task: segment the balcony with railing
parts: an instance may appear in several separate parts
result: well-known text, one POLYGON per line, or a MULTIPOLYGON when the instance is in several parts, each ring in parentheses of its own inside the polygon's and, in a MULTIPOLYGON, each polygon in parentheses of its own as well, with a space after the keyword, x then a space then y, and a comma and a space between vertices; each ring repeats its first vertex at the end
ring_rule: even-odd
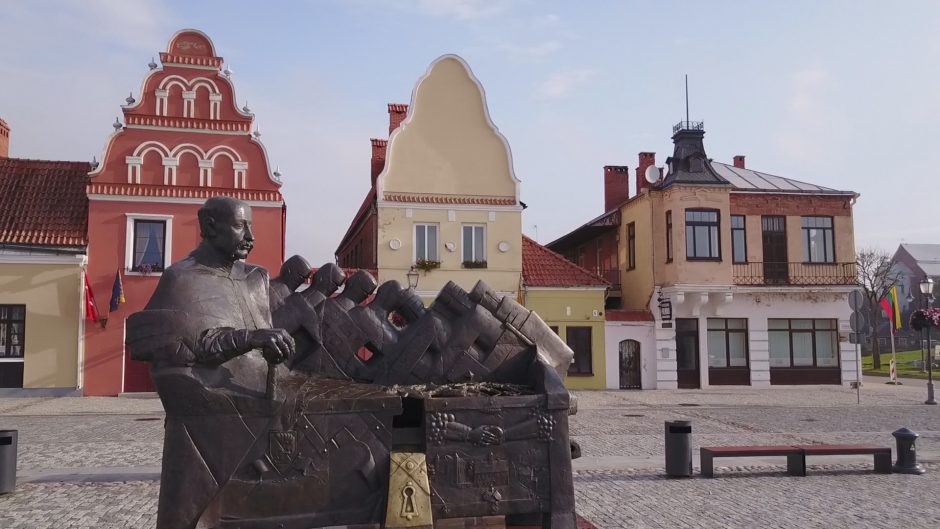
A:
POLYGON ((784 262, 778 263, 768 262, 733 263, 733 284, 738 285, 763 286, 824 286, 855 285, 857 281, 856 263, 824 263, 784 262))

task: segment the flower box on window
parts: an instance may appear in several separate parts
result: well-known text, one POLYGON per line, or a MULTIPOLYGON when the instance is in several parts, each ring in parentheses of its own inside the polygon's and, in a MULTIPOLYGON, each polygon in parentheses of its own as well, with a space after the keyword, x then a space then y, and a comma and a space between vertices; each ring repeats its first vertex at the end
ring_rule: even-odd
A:
POLYGON ((163 266, 155 263, 153 264, 142 263, 130 269, 130 271, 140 273, 144 275, 148 275, 155 272, 163 272, 163 266))
POLYGON ((431 270, 439 268, 442 262, 436 260, 422 259, 417 259, 415 263, 415 268, 427 272, 431 270))
POLYGON ((487 268, 487 261, 483 260, 479 261, 471 260, 463 261, 462 264, 463 268, 470 269, 474 269, 487 268))

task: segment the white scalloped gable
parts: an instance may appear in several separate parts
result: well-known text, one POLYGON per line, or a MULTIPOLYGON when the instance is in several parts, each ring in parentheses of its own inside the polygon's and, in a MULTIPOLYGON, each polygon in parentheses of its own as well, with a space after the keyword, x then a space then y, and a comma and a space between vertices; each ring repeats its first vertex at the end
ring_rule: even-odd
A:
POLYGON ((407 117, 390 138, 385 169, 379 177, 379 185, 382 193, 413 193, 443 195, 509 197, 518 200, 518 181, 514 176, 509 145, 489 118, 483 89, 464 61, 455 55, 445 55, 432 63, 427 72, 416 84, 407 117))

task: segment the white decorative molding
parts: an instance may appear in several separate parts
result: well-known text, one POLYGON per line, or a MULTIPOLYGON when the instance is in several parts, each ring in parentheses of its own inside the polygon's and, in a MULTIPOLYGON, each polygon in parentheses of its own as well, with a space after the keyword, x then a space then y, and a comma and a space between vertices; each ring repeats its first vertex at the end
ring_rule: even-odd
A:
POLYGON ((164 185, 176 185, 176 171, 179 163, 178 159, 170 157, 163 157, 164 175, 164 185))
POLYGON ((411 208, 406 208, 405 211, 405 217, 408 218, 413 218, 413 209, 411 208))
POLYGON ((453 222, 456 220, 456 211, 452 209, 447 211, 447 215, 448 217, 448 221, 453 222))
POLYGON ((456 244, 452 241, 448 241, 444 243, 444 246, 447 251, 451 252, 455 251, 456 247, 456 244))
MULTIPOLYGON (((524 211, 522 207, 518 205, 497 206, 491 205, 465 204, 446 204, 446 208, 458 211, 483 211, 492 212, 496 211, 507 212, 519 212, 524 211)), ((406 211, 415 209, 428 210, 442 210, 445 205, 441 204, 409 202, 394 202, 381 199, 377 199, 376 204, 377 208, 392 208, 397 209, 406 208, 406 211)))
MULTIPOLYGON (((164 247, 164 269, 170 266, 172 262, 172 227, 173 215, 166 215, 139 213, 125 213, 126 219, 125 248, 125 260, 124 273, 128 275, 144 275, 139 272, 130 271, 133 267, 134 253, 134 222, 137 220, 162 220, 166 222, 165 226, 164 247)), ((160 272, 153 272, 152 275, 160 276, 160 272)))
POLYGON ((494 211, 489 211, 488 214, 488 221, 491 222, 495 222, 496 220, 496 212, 494 211))
POLYGON ((396 238, 394 238, 389 241, 389 247, 393 250, 398 250, 401 248, 402 244, 401 240, 396 238))
POLYGON ((75 265, 82 266, 87 254, 53 254, 46 252, 37 252, 26 250, 0 249, 0 264, 48 264, 75 265))
MULTIPOLYGON (((201 205, 205 203, 206 198, 157 197, 145 196, 121 195, 98 194, 90 193, 87 199, 110 202, 135 202, 159 204, 188 204, 201 205)), ((241 200, 252 207, 260 207, 281 208, 285 202, 280 200, 276 201, 250 200, 241 200)))
POLYGON ((497 246, 497 248, 500 252, 505 253, 509 251, 510 247, 510 243, 507 241, 500 241, 497 246))

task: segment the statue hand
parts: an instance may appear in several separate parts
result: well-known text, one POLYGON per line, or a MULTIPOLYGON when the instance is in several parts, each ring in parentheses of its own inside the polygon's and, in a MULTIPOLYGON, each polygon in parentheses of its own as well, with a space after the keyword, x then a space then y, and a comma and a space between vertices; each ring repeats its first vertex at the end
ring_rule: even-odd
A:
POLYGON ((252 347, 257 349, 261 349, 264 357, 269 363, 276 364, 282 362, 294 354, 295 344, 293 339, 287 331, 283 329, 260 329, 249 332, 249 342, 252 347))
POLYGON ((483 425, 472 429, 468 435, 468 441, 479 446, 487 446, 501 443, 503 430, 499 427, 494 425, 483 425))

